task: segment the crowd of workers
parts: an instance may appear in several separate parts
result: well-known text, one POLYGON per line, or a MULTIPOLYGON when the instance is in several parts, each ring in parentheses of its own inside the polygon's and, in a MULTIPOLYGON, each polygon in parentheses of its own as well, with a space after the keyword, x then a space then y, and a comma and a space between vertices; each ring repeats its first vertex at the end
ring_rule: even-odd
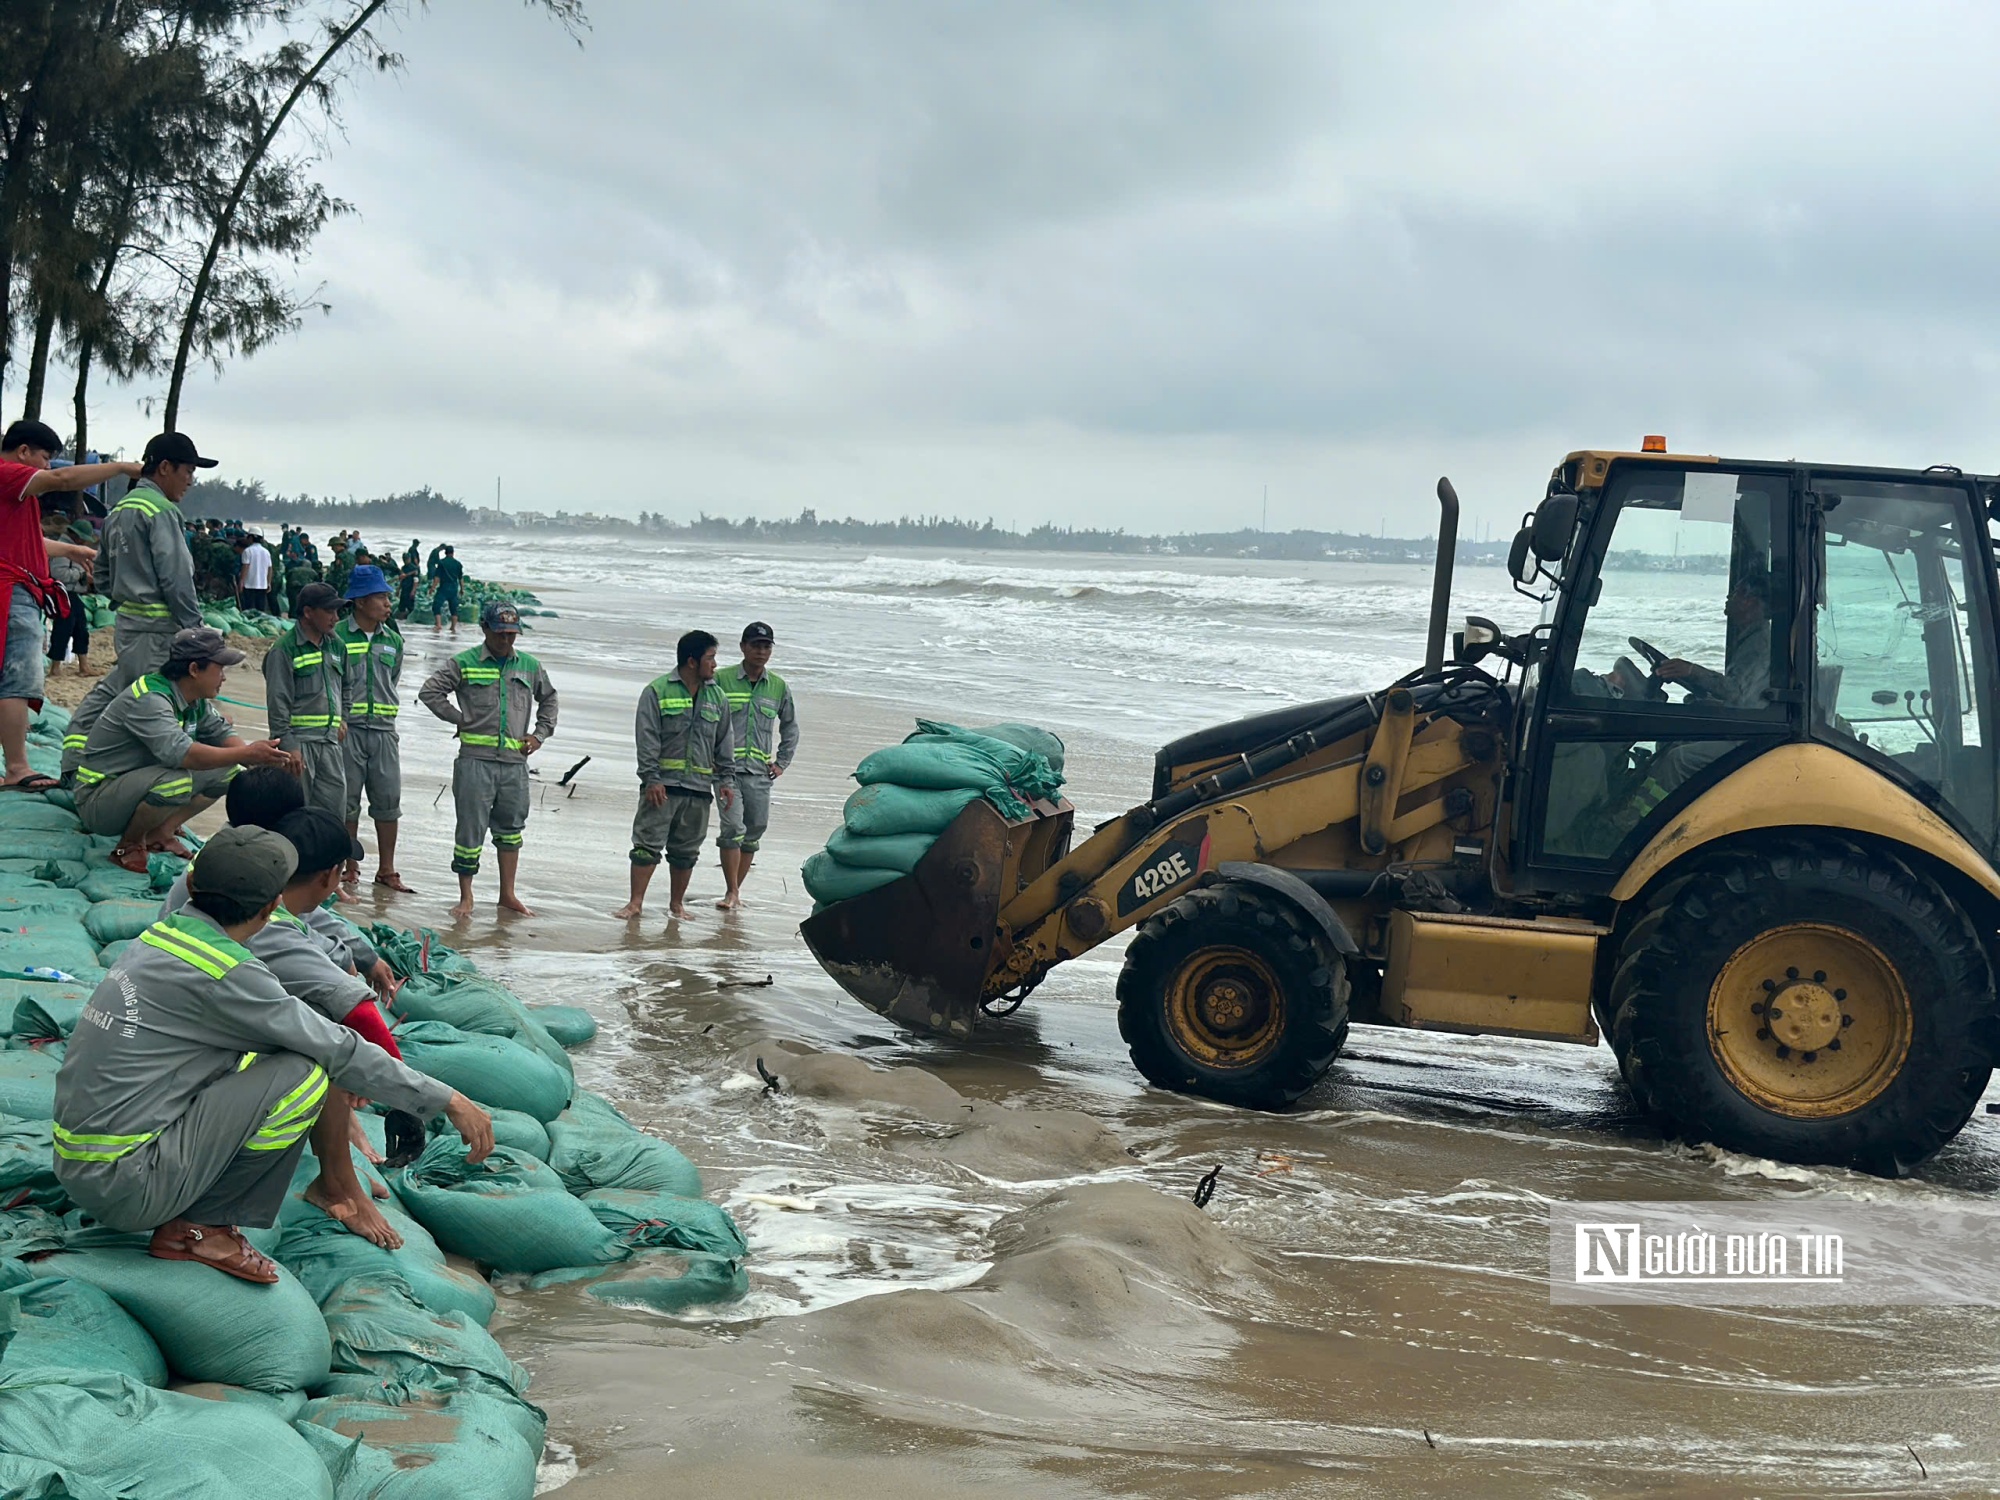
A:
MULTIPOLYGON (((394 997, 395 977, 363 938, 324 909, 338 891, 357 892, 365 849, 357 835, 364 797, 377 836, 376 885, 407 893, 395 861, 401 793, 399 701, 418 547, 414 539, 395 577, 349 534, 333 538, 324 568, 309 537, 286 527, 275 558, 256 532, 189 524, 178 506, 208 459, 180 432, 153 438, 140 461, 51 467, 60 439, 42 423, 23 421, 0 437, 0 736, 7 792, 48 792, 67 784, 86 829, 116 838, 115 863, 138 872, 156 851, 190 859, 154 923, 118 958, 84 1010, 58 1073, 53 1131, 57 1175, 79 1208, 113 1228, 150 1233, 149 1252, 267 1285, 280 1275, 241 1230, 273 1224, 308 1143, 322 1166, 306 1196, 354 1232, 388 1247, 401 1243, 352 1168, 353 1106, 363 1097, 389 1108, 391 1148, 422 1143, 426 1120, 444 1115, 480 1161, 492 1147, 491 1116, 461 1094, 405 1066, 379 1006, 394 997), (100 588, 114 602, 117 657, 72 719, 59 780, 27 764, 26 724, 43 699, 46 619, 61 633, 80 586, 100 588), (200 615, 199 552, 212 535, 238 560, 232 591, 246 603, 286 605, 295 620, 263 658, 268 735, 246 741, 216 707, 227 672, 248 658, 200 615), (98 531, 41 499, 132 480, 98 531), (179 835, 188 820, 220 799, 229 821, 194 853, 179 835)), ((673 915, 684 916, 688 883, 716 807, 727 910, 735 907, 770 816, 771 787, 791 762, 800 737, 790 689, 769 667, 776 635, 756 621, 742 631, 742 661, 718 670, 716 637, 698 629, 679 638, 675 667, 642 690, 635 727, 640 790, 632 837, 630 901, 615 915, 637 918, 655 867, 668 863, 673 915)), ((482 644, 451 656, 423 682, 417 701, 454 730, 456 916, 468 916, 485 841, 497 850, 501 907, 528 914, 515 885, 530 803, 527 761, 556 733, 559 699, 546 667, 519 647, 519 610, 490 600, 479 615, 482 644)), ((431 552, 435 632, 456 619, 462 567, 446 545, 431 552)))

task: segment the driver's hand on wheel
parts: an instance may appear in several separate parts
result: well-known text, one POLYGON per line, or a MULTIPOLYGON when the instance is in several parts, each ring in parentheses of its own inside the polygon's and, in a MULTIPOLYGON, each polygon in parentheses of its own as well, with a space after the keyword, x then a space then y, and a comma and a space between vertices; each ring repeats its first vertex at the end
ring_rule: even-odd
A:
POLYGON ((1658 665, 1653 671, 1662 682, 1677 682, 1695 686, 1713 687, 1723 681, 1720 675, 1707 667, 1679 658, 1669 658, 1658 665))

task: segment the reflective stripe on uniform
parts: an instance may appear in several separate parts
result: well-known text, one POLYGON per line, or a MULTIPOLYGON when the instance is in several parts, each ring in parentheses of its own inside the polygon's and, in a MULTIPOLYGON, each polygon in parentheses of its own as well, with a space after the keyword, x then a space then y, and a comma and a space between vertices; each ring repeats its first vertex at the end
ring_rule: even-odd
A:
POLYGON ((51 1124, 55 1155, 74 1161, 115 1161, 155 1138, 157 1133, 151 1132, 128 1136, 80 1134, 67 1130, 59 1124, 51 1124))
POLYGON ((315 1065, 302 1083, 278 1102, 247 1146, 252 1151, 269 1151, 286 1149, 305 1136, 317 1122, 329 1083, 328 1076, 322 1067, 315 1065))
POLYGON ((170 917, 158 922, 141 934, 139 941, 179 959, 219 980, 240 963, 240 959, 189 930, 189 924, 177 917, 170 917))
POLYGON ((125 601, 117 605, 116 612, 125 616, 153 619, 172 619, 172 612, 170 607, 164 604, 153 604, 125 601))

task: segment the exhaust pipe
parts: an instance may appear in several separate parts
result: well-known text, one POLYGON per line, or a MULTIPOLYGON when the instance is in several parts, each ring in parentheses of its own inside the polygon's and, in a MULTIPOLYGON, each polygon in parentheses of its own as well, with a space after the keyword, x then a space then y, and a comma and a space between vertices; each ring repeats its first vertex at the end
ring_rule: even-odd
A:
POLYGON ((1428 673, 1438 673, 1443 667, 1450 620, 1451 594, 1460 507, 1458 497, 1448 477, 1441 477, 1436 486, 1441 508, 1425 668, 1428 673))

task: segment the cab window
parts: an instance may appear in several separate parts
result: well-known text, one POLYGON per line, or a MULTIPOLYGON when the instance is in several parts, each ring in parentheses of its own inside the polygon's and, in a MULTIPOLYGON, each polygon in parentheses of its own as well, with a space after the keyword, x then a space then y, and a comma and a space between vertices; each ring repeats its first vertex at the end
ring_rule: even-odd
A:
POLYGON ((1956 486, 1815 477, 1812 488, 1816 555, 1814 731, 1892 770, 1956 814, 1989 852, 1995 841, 1996 735, 1993 716, 1993 636, 1985 593, 1968 574, 1968 556, 1980 567, 1985 529, 1975 523, 1968 493, 1956 486))

